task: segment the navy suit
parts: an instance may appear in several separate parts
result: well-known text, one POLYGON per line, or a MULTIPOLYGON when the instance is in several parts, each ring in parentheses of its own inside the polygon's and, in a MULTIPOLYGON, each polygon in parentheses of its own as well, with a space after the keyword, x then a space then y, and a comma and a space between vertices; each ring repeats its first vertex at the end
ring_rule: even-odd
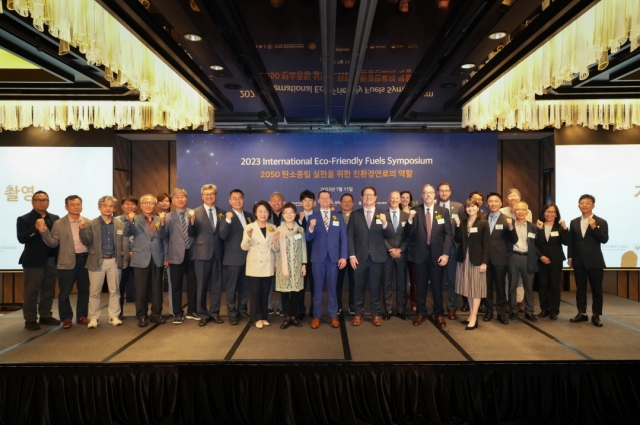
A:
MULTIPOLYGON (((434 203, 430 208, 431 224, 431 230, 430 243, 428 244, 426 213, 427 207, 423 204, 413 208, 416 212, 412 223, 405 224, 405 231, 410 239, 409 248, 409 261, 415 264, 418 283, 417 312, 418 316, 427 316, 426 301, 428 282, 431 281, 434 314, 436 319, 444 315, 442 292, 442 275, 444 267, 438 264, 439 257, 443 255, 450 255, 453 243, 453 233, 449 210, 434 203)), ((455 261, 452 257, 448 261, 455 261)))
POLYGON ((387 252, 387 258, 384 269, 384 282, 382 292, 383 311, 392 311, 393 307, 392 302, 392 283, 394 276, 396 281, 396 296, 397 312, 404 312, 406 301, 406 289, 408 250, 408 246, 409 240, 403 229, 410 215, 400 209, 397 212, 397 229, 394 229, 393 222, 393 211, 387 211, 388 231, 392 238, 385 240, 387 252), (398 248, 402 251, 400 258, 393 258, 389 252, 392 248, 398 248))
MULTIPOLYGON (((232 210, 233 214, 229 224, 224 216, 220 223, 219 232, 221 240, 224 241, 224 255, 222 261, 228 311, 230 318, 238 315, 240 312, 247 313, 247 303, 249 299, 250 292, 248 283, 246 279, 246 260, 247 252, 241 249, 241 243, 243 238, 244 228, 236 213, 232 210), (236 306, 236 291, 238 294, 238 300, 236 306)), ((253 215, 247 211, 243 211, 245 221, 245 225, 254 221, 253 215)))
POLYGON ((609 238, 608 233, 608 223, 603 219, 594 215, 593 216, 597 226, 592 229, 589 225, 583 237, 581 227, 581 217, 576 218, 571 221, 569 229, 570 233, 570 241, 568 249, 568 256, 572 261, 577 285, 576 300, 579 313, 586 313, 587 301, 587 278, 591 286, 593 299, 592 308, 592 313, 598 316, 602 314, 603 299, 602 292, 603 270, 606 267, 600 244, 606 244, 609 238))
POLYGON ((306 240, 311 242, 312 252, 310 262, 314 263, 312 270, 314 277, 313 310, 315 318, 321 318, 322 312, 323 291, 325 287, 328 295, 328 308, 331 318, 337 318, 338 307, 336 290, 338 269, 338 262, 341 258, 346 260, 348 255, 348 245, 346 227, 341 214, 328 212, 329 228, 325 228, 322 209, 320 212, 314 213, 309 216, 309 221, 316 219, 316 223, 313 233, 306 227, 306 240))
POLYGON ((518 237, 515 227, 509 231, 507 220, 508 217, 500 212, 492 230, 491 225, 492 219, 490 213, 486 216, 490 229, 490 235, 489 264, 487 264, 487 295, 485 301, 486 313, 489 317, 493 317, 494 306, 493 293, 495 288, 496 294, 496 309, 498 315, 503 316, 506 314, 507 297, 505 290, 505 282, 509 260, 509 246, 518 242, 518 237))

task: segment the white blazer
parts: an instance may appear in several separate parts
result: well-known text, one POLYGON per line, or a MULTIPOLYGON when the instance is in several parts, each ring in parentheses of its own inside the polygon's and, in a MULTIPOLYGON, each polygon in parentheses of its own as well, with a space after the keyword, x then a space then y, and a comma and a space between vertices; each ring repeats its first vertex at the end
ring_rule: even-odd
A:
POLYGON ((273 239, 276 229, 275 224, 267 223, 266 230, 267 228, 266 237, 264 237, 260 228, 257 222, 253 222, 245 227, 241 244, 241 248, 248 252, 246 260, 246 275, 254 277, 264 277, 273 276, 275 271, 275 256, 274 252, 273 239), (252 237, 250 239, 247 233, 248 229, 253 229, 252 237))

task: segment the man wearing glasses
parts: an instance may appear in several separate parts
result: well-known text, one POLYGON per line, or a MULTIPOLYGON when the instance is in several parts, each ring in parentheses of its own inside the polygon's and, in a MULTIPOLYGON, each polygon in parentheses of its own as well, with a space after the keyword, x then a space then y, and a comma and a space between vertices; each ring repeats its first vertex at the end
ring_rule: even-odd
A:
MULTIPOLYGON (((450 320, 457 320, 456 312, 458 308, 458 295, 455 291, 455 286, 457 267, 457 260, 456 262, 458 247, 453 242, 449 256, 450 260, 443 272, 442 288, 447 290, 448 296, 447 308, 448 312, 448 316, 450 320)), ((453 229, 455 226, 455 219, 459 218, 462 219, 464 215, 464 210, 462 204, 451 200, 451 185, 447 182, 441 182, 438 186, 438 197, 440 206, 449 210, 453 229)))
POLYGON ((603 270, 606 266, 600 246, 608 242, 608 225, 605 220, 594 215, 595 199, 592 195, 584 194, 579 199, 579 208, 582 214, 581 216, 572 220, 570 224, 571 241, 568 247, 568 266, 574 268, 577 289, 576 298, 578 314, 569 320, 573 323, 589 320, 586 312, 587 302, 587 279, 591 285, 592 295, 592 325, 599 327, 603 326, 600 318, 603 306, 602 284, 603 280, 603 270))
POLYGON ((29 330, 39 330, 41 325, 57 325, 61 322, 52 316, 51 310, 54 298, 56 277, 56 256, 59 249, 48 247, 44 242, 36 225, 38 220, 45 225, 47 229, 51 230, 55 221, 59 220, 59 216, 46 212, 49 205, 49 198, 47 193, 43 191, 36 191, 32 198, 32 212, 17 218, 17 237, 19 242, 25 245, 24 249, 19 261, 23 268, 24 273, 23 284, 23 314, 25 321, 25 328, 29 330), (38 324, 38 313, 40 317, 38 324))

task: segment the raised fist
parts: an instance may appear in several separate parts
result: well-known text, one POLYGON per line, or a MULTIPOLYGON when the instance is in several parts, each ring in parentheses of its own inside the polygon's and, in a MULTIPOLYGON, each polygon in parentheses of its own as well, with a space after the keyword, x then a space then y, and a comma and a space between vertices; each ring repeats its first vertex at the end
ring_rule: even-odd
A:
POLYGON ((594 218, 592 217, 588 219, 588 223, 591 228, 594 229, 596 226, 596 222, 594 218))
POLYGON ((159 218, 162 220, 164 220, 166 217, 166 213, 164 212, 160 212, 159 214, 159 218))
POLYGON ((542 221, 538 220, 537 220, 536 224, 538 229, 543 229, 544 225, 542 221))
POLYGON ((35 225, 36 229, 40 232, 44 232, 46 229, 47 228, 44 219, 40 218, 36 220, 35 225))
POLYGON ((309 223, 309 225, 310 229, 314 229, 316 225, 317 220, 315 219, 311 219, 309 223))
POLYGON ((460 219, 457 217, 454 219, 456 223, 456 227, 460 227, 460 219))
POLYGON ((382 225, 385 225, 387 221, 386 220, 386 216, 385 214, 381 214, 379 215, 380 219, 382 225))
POLYGON ((567 228, 565 220, 561 219, 560 221, 559 219, 559 223, 564 230, 567 230, 567 228))
POLYGON ((306 213, 303 212, 299 213, 299 216, 298 221, 301 222, 303 222, 301 221, 305 218, 305 214, 306 213))
POLYGON ((189 210, 188 213, 189 218, 195 217, 195 213, 194 210, 189 210))
POLYGON ((83 229, 85 228, 87 223, 86 222, 84 219, 85 218, 81 218, 78 224, 79 229, 83 229))
POLYGON ((513 220, 510 218, 506 218, 506 219, 508 226, 508 227, 512 227, 513 225, 513 220))
POLYGON ((409 213, 409 220, 412 221, 416 214, 416 211, 415 210, 411 210, 409 213))
POLYGON ((227 219, 231 220, 233 216, 233 213, 231 212, 227 212, 226 215, 226 219, 227 219))
POLYGON ((135 213, 133 212, 131 212, 127 214, 126 217, 128 221, 133 222, 135 217, 135 213))
POLYGON ((253 233, 253 228, 249 228, 248 230, 247 228, 247 234, 249 238, 251 238, 253 233))

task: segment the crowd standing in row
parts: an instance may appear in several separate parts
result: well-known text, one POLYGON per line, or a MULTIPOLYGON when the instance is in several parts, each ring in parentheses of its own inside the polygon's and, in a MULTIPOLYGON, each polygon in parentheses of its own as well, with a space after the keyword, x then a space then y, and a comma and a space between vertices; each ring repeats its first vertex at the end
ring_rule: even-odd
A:
POLYGON ((317 196, 307 189, 300 194, 301 213, 277 191, 267 200, 255 203, 251 212, 244 210, 244 193, 238 188, 229 193, 230 212, 216 206, 217 187, 209 183, 201 188, 202 205, 194 209, 187 208, 187 192, 180 187, 158 196, 126 197, 120 201, 124 214, 114 218, 117 199, 108 195, 98 199, 99 216, 92 220, 82 216, 82 199, 74 194, 65 199, 66 216, 61 218, 48 212, 49 198, 45 191, 37 191, 32 198, 33 211, 17 219, 17 239, 26 246, 20 260, 24 270, 24 327, 35 331, 42 325, 72 326, 73 312, 69 297, 75 282, 77 289, 76 322, 95 329, 99 324, 100 296, 106 278, 109 291, 108 322, 114 326, 122 325, 125 282, 133 272, 136 316, 139 327, 166 322, 162 312, 164 272, 168 275, 170 308, 174 325, 193 318, 201 326, 225 323, 220 316, 222 293, 225 289, 229 324, 236 325, 243 319, 252 321, 258 329, 270 325, 268 318, 274 312, 284 317, 281 328, 300 325, 307 312, 304 291, 310 291, 309 313, 313 330, 321 326, 325 291, 331 328, 339 328, 339 314, 351 314, 353 327, 364 323, 365 291, 369 287, 371 323, 377 327, 394 315, 392 282, 396 282, 395 315, 406 321, 407 297, 416 314, 412 325, 419 326, 428 318, 440 327, 457 318, 459 295, 463 295, 461 311, 469 311, 466 330, 478 329, 479 313, 487 323, 495 318, 505 326, 522 311, 527 320, 558 319, 560 300, 560 276, 565 256, 561 245, 568 245, 569 265, 575 270, 578 313, 570 322, 587 321, 587 280, 593 292, 592 324, 601 327, 603 263, 601 248, 608 240, 607 221, 594 215, 595 197, 583 194, 578 203, 581 214, 567 226, 554 202, 546 204, 534 225, 531 212, 515 188, 507 192, 508 206, 503 207, 502 196, 492 191, 486 198, 487 213, 483 215, 484 194, 473 191, 463 204, 451 201, 451 184, 443 182, 436 187, 426 183, 420 192, 424 203, 414 206, 410 191, 391 191, 387 211, 377 208, 377 191, 372 185, 361 190, 362 208, 355 210, 352 194, 342 194, 338 213, 329 191, 318 192, 319 211, 314 211, 317 196), (538 273, 540 311, 536 318, 533 302, 533 274, 538 273), (56 276, 59 283, 59 320, 52 316, 56 276), (348 284, 348 305, 343 312, 343 282, 348 284), (182 306, 183 280, 187 292, 186 316, 182 306), (430 286, 433 306, 428 314, 427 293, 430 286))

